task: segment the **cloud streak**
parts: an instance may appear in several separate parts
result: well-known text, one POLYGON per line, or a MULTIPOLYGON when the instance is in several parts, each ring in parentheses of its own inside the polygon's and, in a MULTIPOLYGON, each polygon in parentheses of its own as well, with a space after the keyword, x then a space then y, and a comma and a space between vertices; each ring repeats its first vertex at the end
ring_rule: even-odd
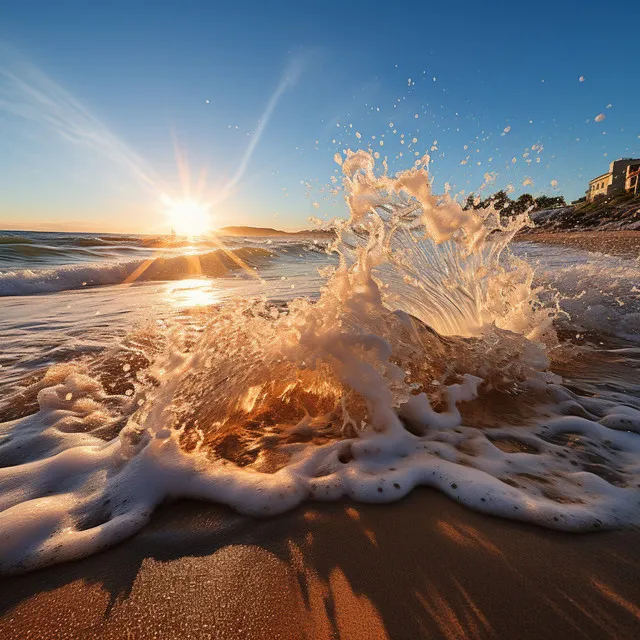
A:
POLYGON ((84 146, 104 156, 117 165, 126 169, 157 196, 159 181, 145 161, 109 130, 107 126, 96 117, 70 94, 34 66, 10 54, 6 47, 0 46, 0 110, 29 121, 43 125, 54 131, 59 137, 70 143, 84 146))
POLYGON ((288 64, 275 90, 271 96, 261 117, 245 152, 236 171, 229 182, 223 189, 216 201, 216 203, 227 197, 233 188, 240 182, 255 151, 259 143, 263 133, 277 106, 280 100, 287 90, 293 87, 297 82, 305 66, 302 59, 298 58, 288 64))

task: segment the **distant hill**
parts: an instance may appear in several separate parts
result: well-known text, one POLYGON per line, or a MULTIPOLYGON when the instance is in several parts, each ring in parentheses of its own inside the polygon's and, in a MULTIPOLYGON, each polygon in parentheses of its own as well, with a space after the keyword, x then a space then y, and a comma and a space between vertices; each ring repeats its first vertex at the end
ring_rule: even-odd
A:
POLYGON ((267 228, 246 226, 228 226, 219 229, 217 233, 221 235, 251 237, 256 236, 262 237, 275 236, 280 237, 297 236, 333 237, 333 231, 315 230, 306 230, 295 232, 288 232, 271 228, 267 228))

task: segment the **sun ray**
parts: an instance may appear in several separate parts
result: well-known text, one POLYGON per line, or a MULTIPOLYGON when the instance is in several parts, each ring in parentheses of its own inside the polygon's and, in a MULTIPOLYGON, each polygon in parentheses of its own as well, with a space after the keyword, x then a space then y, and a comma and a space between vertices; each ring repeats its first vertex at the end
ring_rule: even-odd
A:
POLYGON ((190 199, 183 199, 185 200, 173 201, 169 200, 167 214, 172 228, 177 235, 189 237, 200 237, 207 233, 211 228, 211 217, 209 211, 209 205, 202 204, 190 199))

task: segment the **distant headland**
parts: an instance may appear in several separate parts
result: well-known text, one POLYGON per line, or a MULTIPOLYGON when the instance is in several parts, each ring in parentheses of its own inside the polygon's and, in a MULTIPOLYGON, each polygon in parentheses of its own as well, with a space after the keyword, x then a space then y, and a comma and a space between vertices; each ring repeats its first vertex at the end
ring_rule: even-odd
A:
POLYGON ((330 230, 320 230, 316 229, 291 232, 270 228, 243 226, 226 226, 217 230, 218 235, 247 237, 256 236, 262 237, 269 236, 285 237, 288 236, 303 236, 326 237, 334 237, 334 232, 330 230))

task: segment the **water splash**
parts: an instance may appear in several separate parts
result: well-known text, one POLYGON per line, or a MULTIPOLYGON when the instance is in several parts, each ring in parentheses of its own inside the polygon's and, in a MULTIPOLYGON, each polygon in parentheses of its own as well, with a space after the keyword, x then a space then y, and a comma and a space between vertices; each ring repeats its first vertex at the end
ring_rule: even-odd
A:
POLYGON ((490 324, 523 334, 537 341, 550 332, 551 314, 542 308, 532 288, 533 272, 525 262, 514 257, 507 248, 512 238, 529 221, 525 214, 503 223, 496 209, 465 210, 448 195, 432 195, 428 171, 429 156, 415 163, 414 168, 394 176, 374 174, 374 157, 369 152, 349 153, 342 166, 346 175, 345 186, 352 219, 341 228, 341 238, 334 248, 352 265, 355 253, 366 246, 367 259, 376 263, 371 266, 388 307, 405 311, 444 335, 478 335, 490 324))
POLYGON ((560 385, 548 364, 555 342, 552 322, 555 308, 545 308, 532 286, 531 269, 512 255, 507 244, 524 218, 505 225, 495 211, 467 212, 449 198, 431 194, 427 161, 395 176, 375 172, 374 159, 366 152, 349 153, 342 163, 351 218, 337 226, 337 239, 331 248, 339 257, 317 302, 299 298, 287 304, 240 300, 212 309, 206 323, 179 324, 146 337, 151 349, 127 365, 128 394, 118 392, 123 354, 108 354, 91 370, 67 371, 36 389, 40 412, 1 426, 0 467, 0 568, 13 572, 86 555, 132 534, 146 522, 156 505, 167 498, 194 497, 218 501, 253 515, 273 515, 291 508, 306 499, 333 500, 346 496, 367 502, 388 502, 400 498, 417 485, 434 486, 457 501, 484 512, 572 531, 638 523, 640 401, 620 394, 604 398, 582 397, 560 385))

